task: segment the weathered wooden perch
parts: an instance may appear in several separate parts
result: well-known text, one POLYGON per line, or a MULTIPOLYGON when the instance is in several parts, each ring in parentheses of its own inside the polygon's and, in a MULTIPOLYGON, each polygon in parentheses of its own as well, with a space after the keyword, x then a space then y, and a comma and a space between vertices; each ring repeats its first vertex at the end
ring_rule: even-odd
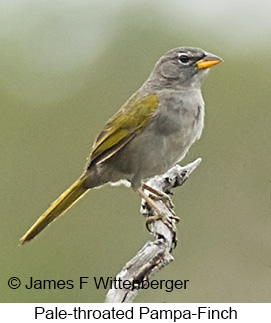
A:
MULTIPOLYGON (((115 278, 119 282, 118 286, 112 287, 108 292, 106 298, 106 302, 122 303, 123 302, 132 302, 137 295, 138 291, 144 282, 157 272, 174 260, 174 259, 171 253, 173 244, 176 244, 176 222, 173 218, 171 221, 172 227, 167 226, 164 222, 160 220, 156 221, 150 225, 151 234, 154 236, 155 241, 148 241, 136 255, 124 265, 123 269, 119 272, 115 278)), ((176 165, 173 167, 162 176, 156 176, 152 178, 146 183, 147 185, 165 193, 170 194, 172 189, 180 186, 187 180, 189 176, 201 162, 201 157, 191 163, 183 167, 176 165)), ((142 199, 140 212, 146 217, 154 215, 153 214, 152 210, 147 206, 145 201, 142 199)), ((156 201, 158 207, 168 218, 172 218, 172 214, 162 201, 156 201)))

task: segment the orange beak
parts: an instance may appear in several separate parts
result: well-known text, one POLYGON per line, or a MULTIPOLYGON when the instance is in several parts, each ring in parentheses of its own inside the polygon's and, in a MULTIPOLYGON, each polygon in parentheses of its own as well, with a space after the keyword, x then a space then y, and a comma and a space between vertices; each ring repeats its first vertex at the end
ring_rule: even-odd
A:
POLYGON ((209 68, 222 62, 224 60, 219 57, 212 54, 207 53, 207 54, 203 59, 199 60, 196 64, 198 69, 202 69, 209 68))

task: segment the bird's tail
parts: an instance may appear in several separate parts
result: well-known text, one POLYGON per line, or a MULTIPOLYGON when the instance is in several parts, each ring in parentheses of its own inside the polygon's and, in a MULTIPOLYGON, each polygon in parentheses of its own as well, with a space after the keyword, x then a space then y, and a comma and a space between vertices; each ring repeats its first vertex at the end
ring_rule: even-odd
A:
POLYGON ((57 200, 53 202, 51 206, 43 213, 33 225, 25 234, 20 240, 22 245, 23 244, 31 240, 39 233, 48 225, 53 221, 63 214, 71 207, 82 197, 86 194, 89 189, 84 186, 84 183, 87 177, 86 175, 83 175, 75 182, 63 193, 59 196, 57 200))

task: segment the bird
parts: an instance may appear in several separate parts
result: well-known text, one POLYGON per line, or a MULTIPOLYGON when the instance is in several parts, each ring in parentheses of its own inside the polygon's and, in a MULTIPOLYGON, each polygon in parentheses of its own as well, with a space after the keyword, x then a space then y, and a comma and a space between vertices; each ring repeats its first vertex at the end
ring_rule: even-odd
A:
POLYGON ((92 188, 99 187, 107 183, 115 183, 123 180, 128 181, 133 190, 142 198, 158 213, 160 213, 153 199, 143 191, 146 189, 164 199, 166 194, 152 189, 145 184, 145 180, 154 176, 162 174, 182 160, 193 143, 201 137, 204 124, 204 102, 201 91, 202 82, 210 68, 222 62, 221 58, 200 48, 190 47, 178 47, 169 51, 158 60, 146 81, 141 86, 106 123, 96 138, 82 174, 70 187, 61 194, 20 239, 21 245, 31 240, 47 226, 63 214, 70 208, 92 188))

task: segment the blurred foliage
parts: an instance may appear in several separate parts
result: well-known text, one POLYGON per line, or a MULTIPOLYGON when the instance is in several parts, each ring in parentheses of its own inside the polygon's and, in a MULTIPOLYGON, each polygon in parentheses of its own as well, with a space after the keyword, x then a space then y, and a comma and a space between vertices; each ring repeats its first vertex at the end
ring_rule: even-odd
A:
POLYGON ((0 87, 1 99, 0 135, 1 141, 1 226, 0 230, 1 256, 1 302, 103 302, 106 292, 92 288, 78 289, 79 276, 114 276, 125 262, 150 238, 144 227, 144 220, 139 214, 139 199, 133 191, 123 187, 111 188, 107 186, 90 193, 63 217, 27 246, 18 247, 19 238, 55 198, 80 175, 95 136, 104 123, 141 84, 145 80, 157 59, 169 49, 183 45, 201 47, 224 58, 225 63, 213 69, 202 87, 207 107, 205 127, 202 139, 191 148, 183 163, 202 156, 203 162, 185 185, 174 193, 176 210, 181 219, 179 226, 179 246, 174 252, 175 261, 154 278, 159 279, 190 279, 188 290, 169 292, 154 290, 139 292, 137 302, 270 302, 271 286, 270 282, 271 272, 270 184, 271 162, 270 140, 271 136, 270 82, 271 70, 269 63, 271 44, 264 40, 255 49, 251 43, 242 49, 234 43, 235 39, 225 41, 206 24, 206 29, 196 27, 186 15, 184 24, 174 25, 169 15, 152 4, 124 5, 121 11, 113 11, 108 25, 104 22, 101 9, 85 1, 75 2, 64 10, 51 0, 46 7, 40 2, 28 1, 1 23, 0 87), (31 275, 35 279, 73 279, 77 287, 71 290, 27 290, 23 287, 11 291, 7 286, 7 279, 17 275, 25 285, 31 275))

